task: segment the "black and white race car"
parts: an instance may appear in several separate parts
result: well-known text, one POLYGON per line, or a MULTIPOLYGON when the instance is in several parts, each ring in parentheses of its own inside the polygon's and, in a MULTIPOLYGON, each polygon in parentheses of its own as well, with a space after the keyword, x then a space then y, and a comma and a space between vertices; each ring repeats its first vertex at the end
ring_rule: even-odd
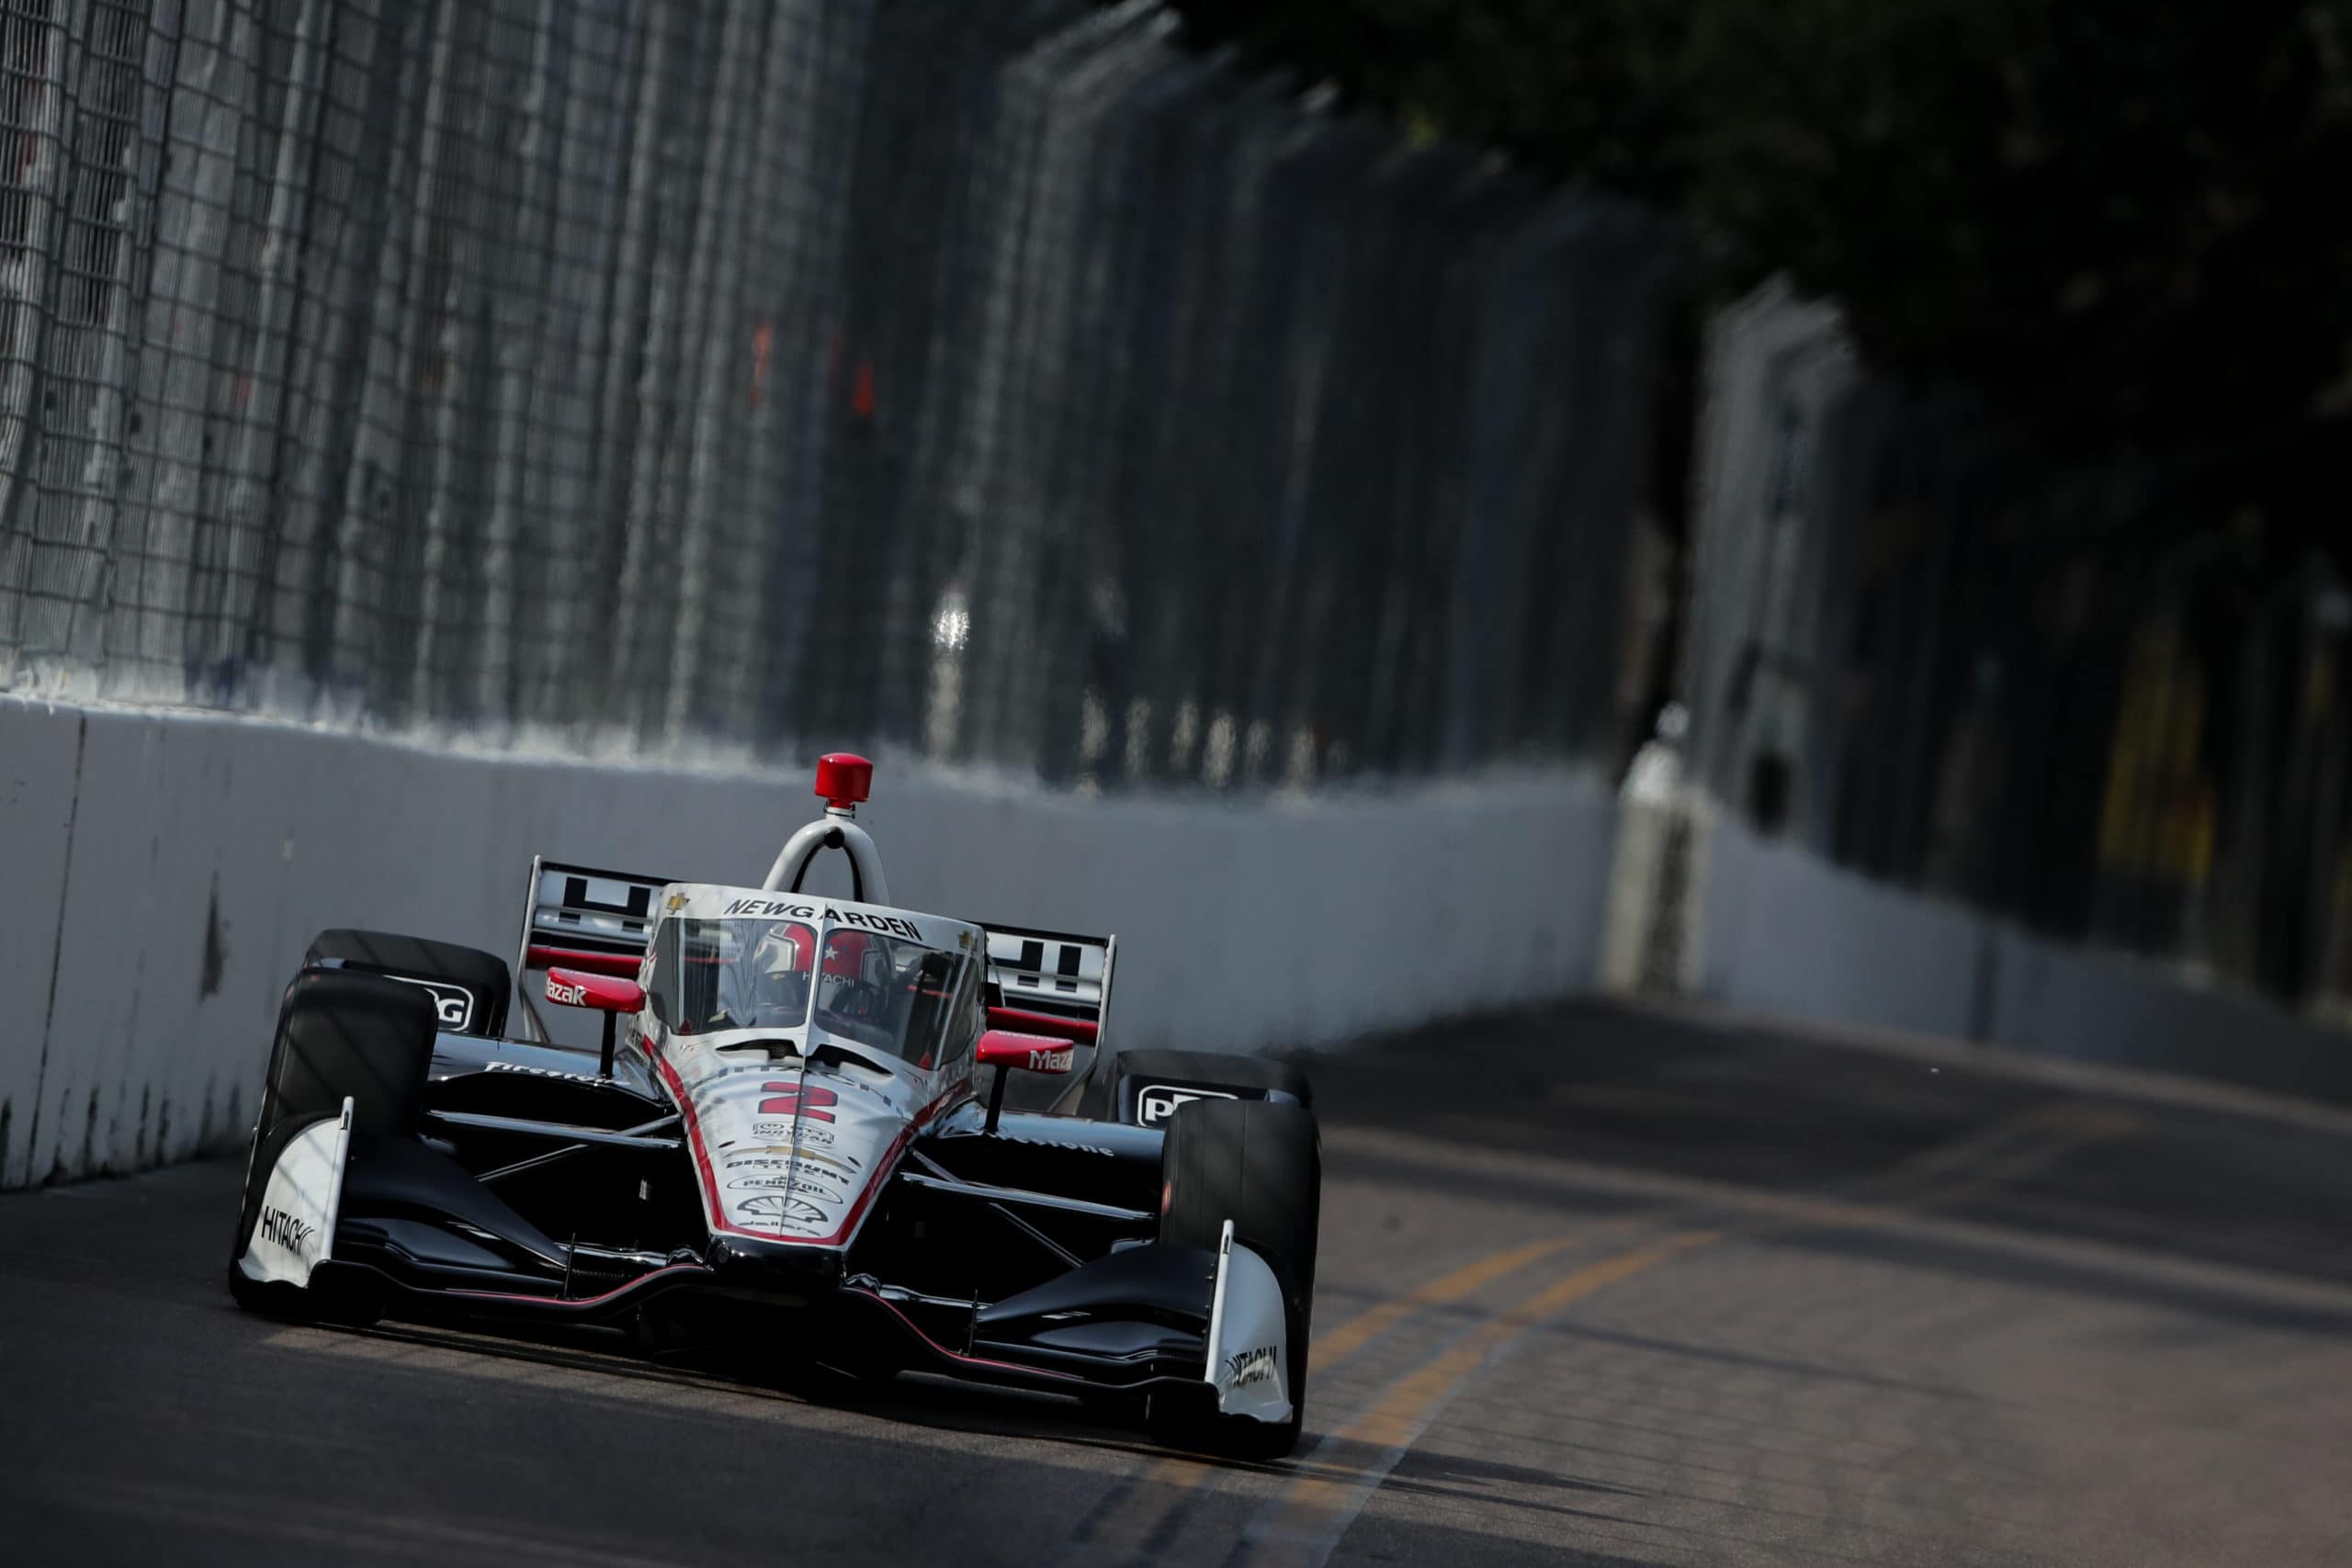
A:
POLYGON ((656 1352, 701 1345, 777 1351, 857 1377, 908 1369, 1138 1403, 1155 1432, 1189 1447, 1261 1456, 1289 1451, 1301 1426, 1317 1238, 1320 1145, 1305 1077, 1288 1063, 1204 1053, 1107 1049, 1115 940, 966 922, 891 906, 874 842, 854 819, 872 776, 864 759, 835 754, 817 770, 825 814, 793 835, 759 887, 686 884, 534 861, 516 972, 543 976, 547 1001, 603 1013, 596 1048, 559 1043, 500 957, 441 942, 345 929, 322 932, 284 996, 228 1274, 237 1300, 262 1312, 347 1323, 388 1315, 615 1324, 656 1352), (1004 1109, 1012 1073, 1073 1076, 1048 1111, 1004 1109), (802 893, 812 862, 830 850, 847 855, 853 899, 802 893))

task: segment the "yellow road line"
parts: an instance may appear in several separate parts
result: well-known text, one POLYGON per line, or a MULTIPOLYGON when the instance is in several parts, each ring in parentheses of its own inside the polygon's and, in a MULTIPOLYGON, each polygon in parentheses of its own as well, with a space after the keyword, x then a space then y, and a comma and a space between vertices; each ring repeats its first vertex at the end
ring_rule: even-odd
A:
MULTIPOLYGON (((1533 1241, 1483 1257, 1370 1308, 1311 1340, 1310 1369, 1319 1372, 1361 1348, 1424 1307, 1456 1303, 1484 1286, 1589 1237, 1561 1235, 1533 1241)), ((1183 1506, 1192 1488, 1223 1474, 1220 1469, 1193 1457, 1170 1454, 1158 1457, 1136 1476, 1134 1484, 1140 1487, 1168 1486, 1180 1493, 1159 1514, 1129 1519, 1136 1540, 1147 1539, 1161 1519, 1183 1506)), ((1113 1544, 1097 1537, 1089 1546, 1105 1551, 1113 1544)))
POLYGON ((1690 1231, 1584 1266, 1494 1318, 1388 1389, 1374 1405, 1349 1427, 1325 1438, 1317 1451, 1340 1443, 1363 1444, 1379 1456, 1369 1467, 1303 1472, 1266 1506, 1247 1529, 1245 1538, 1260 1547, 1287 1548, 1307 1564, 1321 1564, 1362 1508, 1438 1414, 1482 1371, 1490 1359, 1553 1315, 1590 1295, 1721 1238, 1721 1231, 1690 1231))
POLYGON ((1412 1291, 1374 1306, 1312 1340, 1309 1367, 1320 1370, 1355 1351, 1424 1306, 1453 1303, 1487 1284, 1567 1247, 1577 1237, 1556 1236, 1492 1254, 1429 1281, 1412 1291))
MULTIPOLYGON (((1402 1452, 1462 1382, 1476 1372, 1495 1351, 1570 1304, 1720 1238, 1720 1231, 1693 1231, 1600 1260, 1573 1272, 1487 1323, 1467 1337, 1395 1384, 1363 1416, 1331 1438, 1369 1447, 1385 1455, 1402 1452)), ((1292 1514, 1325 1512, 1337 1516, 1352 1493, 1367 1493, 1381 1481, 1389 1464, 1372 1472, 1324 1472, 1298 1476, 1287 1488, 1281 1506, 1292 1514)), ((1292 1535, 1292 1530, 1277 1528, 1276 1535, 1292 1535)))
MULTIPOLYGON (((1249 1527, 1249 1537, 1263 1545, 1287 1544, 1308 1564, 1320 1564, 1394 1467, 1435 1417, 1498 1351, 1575 1302, 1722 1237, 1720 1231, 1690 1231, 1589 1264, 1516 1305, 1394 1385, 1356 1422, 1323 1440, 1360 1443, 1380 1456, 1367 1468, 1301 1472, 1249 1527)), ((2033 1172, 2090 1142, 2127 1135, 2140 1123, 2132 1112, 2042 1107, 1936 1149, 1903 1167, 1880 1186, 1903 1197, 1871 1208, 1914 1211, 1980 1195, 2033 1172)))

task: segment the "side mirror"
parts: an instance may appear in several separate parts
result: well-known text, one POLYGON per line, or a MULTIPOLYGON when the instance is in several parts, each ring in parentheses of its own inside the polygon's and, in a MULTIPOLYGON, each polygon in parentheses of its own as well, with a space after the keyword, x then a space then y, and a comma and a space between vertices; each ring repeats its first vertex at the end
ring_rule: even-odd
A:
POLYGON ((636 1013, 645 1006, 644 990, 636 981, 559 968, 548 969, 544 995, 550 1003, 594 1010, 613 1013, 636 1013))
POLYGON ((993 1029, 982 1032, 976 1045, 977 1065, 1063 1076, 1071 1070, 1076 1056, 1072 1043, 1050 1037, 993 1029))
POLYGON ((552 967, 547 973, 545 997, 554 1004, 600 1010, 605 1013, 600 1047, 599 1077, 608 1079, 613 1076, 616 1042, 616 1026, 619 1014, 637 1012, 645 1006, 645 992, 637 981, 552 967))
POLYGON ((1016 1069, 1052 1075, 1067 1075, 1073 1067, 1076 1049, 1070 1043, 1046 1036, 991 1029, 981 1032, 975 1048, 975 1065, 999 1068, 990 1090, 984 1130, 991 1134, 997 1131, 1011 1071, 1016 1069))

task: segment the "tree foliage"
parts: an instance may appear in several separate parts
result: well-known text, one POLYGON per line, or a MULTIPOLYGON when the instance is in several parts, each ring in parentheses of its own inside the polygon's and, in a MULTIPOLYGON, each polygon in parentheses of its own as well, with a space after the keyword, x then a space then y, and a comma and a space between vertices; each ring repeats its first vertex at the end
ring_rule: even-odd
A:
POLYGON ((2194 452, 2199 480, 2328 534, 2317 487, 2352 480, 2352 0, 1176 0, 1194 37, 1338 85, 1354 102, 1507 152, 1552 177, 1592 180, 1679 208, 1707 243, 1727 288, 1777 269, 1842 305, 1867 355, 1883 371, 1974 388, 2035 436, 2074 455, 2194 452))

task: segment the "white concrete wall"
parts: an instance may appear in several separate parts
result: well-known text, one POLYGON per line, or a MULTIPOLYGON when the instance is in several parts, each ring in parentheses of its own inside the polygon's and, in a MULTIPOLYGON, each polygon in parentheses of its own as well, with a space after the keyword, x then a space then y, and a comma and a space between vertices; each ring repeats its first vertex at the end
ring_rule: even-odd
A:
POLYGON ((2258 996, 2199 983, 2174 967, 2052 941, 1955 904, 1872 882, 1783 842, 1766 842, 1737 823, 1709 812, 1704 905, 1700 910, 1699 997, 1725 1005, 1826 1021, 1978 1041, 2038 1055, 2168 1071, 2278 1091, 2352 1102, 2352 1033, 2289 1014, 2258 996))
POLYGON ((2118 954, 2058 945, 2005 927, 1999 937, 1995 1037, 2003 1045, 2060 1057, 2155 1068, 2282 1092, 2352 1103, 2352 1033, 2316 1021, 2291 1016, 2256 996, 2230 987, 2191 985, 2171 968, 2118 954))
POLYGON ((1785 842, 1763 840, 1718 813, 1706 834, 1707 884, 1700 923, 1699 994, 1731 1003, 1838 1022, 1963 1037, 1973 1033, 1973 1003, 1985 922, 1968 910, 1869 880, 1785 842))
MULTIPOLYGON (((686 879, 757 882, 784 837, 817 809, 803 770, 780 777, 462 755, 300 727, 206 715, 54 707, 0 697, 0 987, 15 1022, 0 1030, 0 1186, 130 1170, 240 1137, 253 1112, 280 991, 315 931, 334 924, 408 931, 513 953, 531 853, 686 879)), ((865 819, 881 843, 896 902, 962 917, 1120 934, 1114 1037, 1122 1043, 1239 1049, 1337 1042, 1355 1033, 1569 993, 1591 982, 1615 807, 1595 780, 1540 774, 1405 793, 1225 802, 1167 798, 1091 801, 885 763, 865 819)))

